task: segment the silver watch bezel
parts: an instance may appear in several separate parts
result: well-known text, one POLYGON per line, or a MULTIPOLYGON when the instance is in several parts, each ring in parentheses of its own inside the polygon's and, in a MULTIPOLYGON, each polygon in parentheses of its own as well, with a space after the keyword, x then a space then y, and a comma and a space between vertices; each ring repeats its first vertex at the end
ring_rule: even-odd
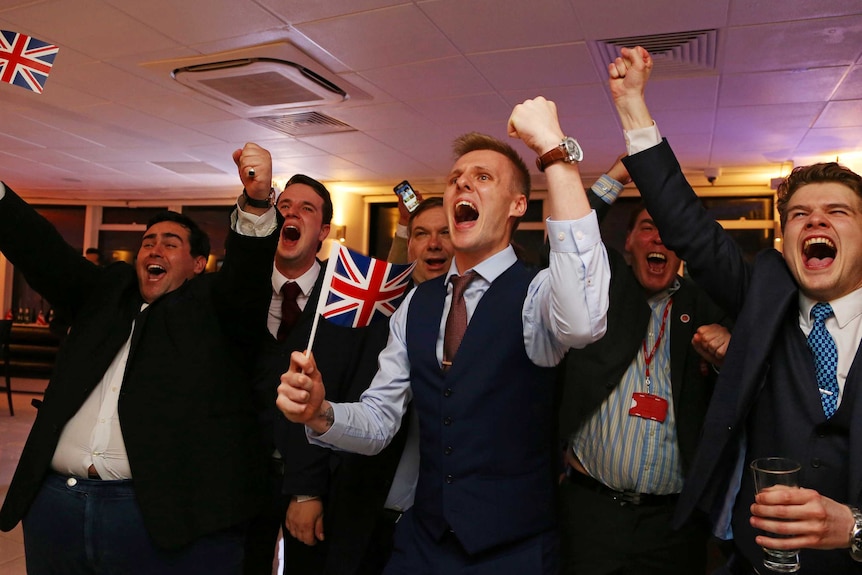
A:
POLYGON ((855 507, 849 506, 853 516, 855 524, 850 533, 850 545, 849 552, 852 559, 858 562, 862 562, 862 511, 855 507))
POLYGON ((566 153, 566 158, 563 160, 569 163, 580 162, 583 158, 583 151, 576 139, 570 137, 565 137, 560 145, 561 149, 566 153))

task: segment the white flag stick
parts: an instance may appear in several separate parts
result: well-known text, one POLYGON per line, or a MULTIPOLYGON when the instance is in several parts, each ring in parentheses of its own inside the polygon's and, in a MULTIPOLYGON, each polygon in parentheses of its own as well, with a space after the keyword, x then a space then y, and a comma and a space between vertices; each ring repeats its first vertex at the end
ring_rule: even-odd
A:
POLYGON ((326 306, 326 302, 328 294, 341 246, 340 242, 333 242, 324 277, 314 317, 311 331, 305 354, 307 358, 313 345, 320 318, 326 306))

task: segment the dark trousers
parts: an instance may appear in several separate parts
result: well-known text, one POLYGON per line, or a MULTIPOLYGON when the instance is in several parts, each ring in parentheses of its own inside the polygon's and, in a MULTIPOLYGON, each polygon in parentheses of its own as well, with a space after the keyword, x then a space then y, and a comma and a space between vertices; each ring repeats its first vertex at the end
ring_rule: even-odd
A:
POLYGON ((405 513, 396 528, 393 554, 383 575, 557 575, 559 563, 557 532, 552 530, 514 543, 500 546, 476 555, 467 554, 453 533, 447 534, 438 542, 415 520, 412 509, 405 513))
POLYGON ((365 550, 356 571, 356 575, 381 575, 392 554, 395 529, 403 516, 401 513, 384 509, 381 509, 365 550))
POLYGON ((132 481, 105 481, 70 478, 52 474, 47 476, 38 494, 23 521, 23 527, 27 574, 32 575, 111 575, 121 573, 125 575, 238 575, 241 571, 243 551, 244 527, 236 527, 199 538, 189 545, 178 550, 166 550, 155 547, 145 527, 135 495, 132 481))
POLYGON ((560 486, 560 535, 562 575, 681 575, 704 574, 706 567, 706 546, 708 539, 707 525, 689 525, 677 531, 670 528, 675 505, 673 501, 663 504, 636 505, 615 500, 609 495, 572 482, 566 478, 560 486))
MULTIPOLYGON (((323 572, 326 556, 326 541, 320 542, 313 546, 309 546, 292 537, 284 526, 288 499, 281 494, 283 475, 279 466, 274 464, 270 474, 270 502, 266 510, 250 522, 245 542, 245 562, 243 568, 244 575, 271 575, 279 530, 283 529, 284 539, 284 575, 318 575, 323 572)), ((324 535, 326 532, 326 519, 324 515, 324 535)))

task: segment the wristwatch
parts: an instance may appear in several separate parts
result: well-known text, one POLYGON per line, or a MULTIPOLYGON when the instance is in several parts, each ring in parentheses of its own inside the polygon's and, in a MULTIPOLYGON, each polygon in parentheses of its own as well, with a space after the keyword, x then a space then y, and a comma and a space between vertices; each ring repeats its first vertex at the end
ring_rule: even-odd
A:
POLYGON ((274 202, 275 192, 274 188, 270 188, 270 195, 266 199, 262 200, 257 199, 250 197, 244 187, 242 194, 245 199, 247 204, 253 207, 258 208, 266 209, 271 207, 274 202))
POLYGON ((850 532, 850 547, 849 552, 852 559, 858 562, 862 562, 862 511, 858 508, 849 506, 854 518, 854 525, 850 532))
POLYGON ((560 144, 556 147, 538 157, 536 161, 538 169, 543 173, 546 167, 555 162, 560 161, 564 161, 568 163, 580 162, 583 158, 583 153, 581 147, 575 139, 570 137, 565 137, 560 144))

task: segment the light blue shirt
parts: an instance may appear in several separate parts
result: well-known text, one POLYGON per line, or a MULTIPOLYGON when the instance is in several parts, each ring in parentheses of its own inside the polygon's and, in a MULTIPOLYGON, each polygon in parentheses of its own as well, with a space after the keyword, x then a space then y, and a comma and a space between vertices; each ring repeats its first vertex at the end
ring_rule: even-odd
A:
POLYGON ((681 492, 683 482, 681 458, 677 441, 670 368, 670 325, 673 312, 670 299, 679 286, 679 282, 675 280, 672 286, 649 299, 651 314, 644 340, 648 351, 652 350, 662 329, 665 306, 669 305, 664 332, 650 365, 650 387, 645 386, 646 365, 643 345, 624 374, 622 379, 597 410, 575 434, 572 443, 575 455, 590 475, 615 490, 659 494, 672 494, 681 492), (634 392, 650 393, 667 400, 667 413, 664 423, 629 415, 634 392))
MULTIPOLYGON (((550 267, 539 272, 529 286, 522 311, 524 344, 528 356, 537 366, 554 367, 569 348, 581 348, 601 338, 606 329, 610 273, 606 250, 602 244, 595 212, 573 221, 547 221, 550 247, 550 267)), ((372 455, 381 451, 397 432, 407 405, 412 398, 406 336, 406 322, 413 291, 391 318, 389 342, 379 357, 379 370, 370 386, 356 403, 342 404, 333 403, 334 423, 326 433, 319 435, 307 428, 308 441, 318 445, 335 447, 343 450, 372 455)), ((470 283, 464 295, 469 322, 479 301, 495 279, 517 261, 514 250, 509 246, 472 268, 479 276, 470 283)), ((447 284, 447 292, 436 347, 438 361, 442 361, 442 346, 445 323, 451 299, 451 284, 447 284)), ((448 275, 460 273, 453 259, 448 275)))

